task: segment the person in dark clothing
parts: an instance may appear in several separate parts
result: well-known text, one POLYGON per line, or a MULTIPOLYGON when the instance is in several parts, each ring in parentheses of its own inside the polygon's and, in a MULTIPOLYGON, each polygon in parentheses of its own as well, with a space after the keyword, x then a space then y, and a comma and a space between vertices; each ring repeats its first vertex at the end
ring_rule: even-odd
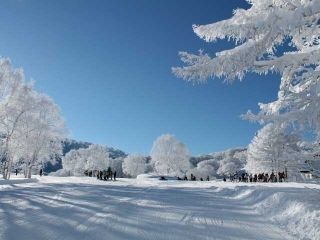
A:
POLYGON ((41 168, 39 173, 40 177, 43 175, 43 170, 41 168))
POLYGON ((274 182, 275 182, 275 178, 274 180, 275 176, 275 175, 273 171, 272 172, 269 178, 269 181, 274 182))
POLYGON ((191 172, 190 179, 192 182, 194 179, 194 177, 192 173, 191 172))
POLYGON ((245 173, 242 173, 241 176, 241 181, 244 182, 245 182, 245 173))
POLYGON ((113 174, 114 180, 115 182, 116 180, 116 172, 115 170, 113 174))
POLYGON ((107 176, 108 174, 107 181, 109 178, 109 176, 112 181, 112 172, 111 167, 108 167, 107 172, 107 176))
POLYGON ((15 170, 15 174, 17 177, 18 171, 18 169, 15 170))
POLYGON ((185 175, 183 180, 186 181, 188 180, 187 176, 185 175))
POLYGON ((203 178, 201 176, 200 181, 203 181, 203 178))
POLYGON ((206 180, 209 181, 210 181, 210 179, 208 175, 206 180))
POLYGON ((267 182, 269 178, 269 174, 267 172, 264 176, 264 182, 267 182))
POLYGON ((226 178, 224 176, 223 181, 226 182, 226 178))

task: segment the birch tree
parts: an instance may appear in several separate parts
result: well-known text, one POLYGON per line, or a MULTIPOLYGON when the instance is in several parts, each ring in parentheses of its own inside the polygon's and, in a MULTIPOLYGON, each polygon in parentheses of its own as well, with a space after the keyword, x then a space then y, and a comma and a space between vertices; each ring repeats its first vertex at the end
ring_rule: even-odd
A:
POLYGON ((51 98, 43 94, 40 94, 34 91, 33 94, 33 101, 34 107, 23 115, 20 126, 16 134, 15 147, 15 155, 19 158, 24 160, 26 177, 30 178, 33 168, 38 166, 41 168, 48 162, 55 163, 55 159, 62 156, 62 141, 66 135, 66 130, 63 119, 62 119, 59 107, 55 104, 51 98))
POLYGON ((34 107, 32 93, 33 89, 32 85, 25 83, 24 75, 22 69, 14 69, 11 65, 10 59, 0 59, 0 123, 1 145, 1 160, 3 177, 6 179, 10 179, 10 172, 14 161, 15 141, 17 138, 16 134, 21 124, 23 116, 34 107))

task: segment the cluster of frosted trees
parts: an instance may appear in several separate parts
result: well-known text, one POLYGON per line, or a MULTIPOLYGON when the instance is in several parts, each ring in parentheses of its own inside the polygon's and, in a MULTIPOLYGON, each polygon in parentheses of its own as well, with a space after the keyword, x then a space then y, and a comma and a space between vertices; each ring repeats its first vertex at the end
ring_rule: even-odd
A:
POLYGON ((65 155, 62 161, 63 165, 63 169, 73 175, 84 175, 85 171, 107 170, 109 167, 118 173, 123 172, 126 176, 135 177, 140 174, 148 172, 155 172, 161 175, 172 175, 179 176, 185 174, 190 168, 190 164, 189 160, 190 156, 186 146, 178 141, 174 136, 167 134, 159 137, 155 142, 151 151, 151 160, 144 156, 137 154, 131 154, 124 158, 113 159, 110 157, 106 147, 99 145, 92 145, 87 148, 80 149, 71 151, 65 155))
POLYGON ((110 167, 115 171, 121 176, 122 171, 121 166, 123 159, 119 158, 114 159, 110 157, 110 155, 106 147, 100 145, 94 144, 86 148, 81 148, 77 150, 72 150, 65 155, 62 160, 63 168, 63 172, 67 171, 68 175, 74 175, 79 176, 84 175, 85 172, 90 172, 94 174, 96 170, 106 170, 110 167))
POLYGON ((31 173, 34 167, 37 167, 49 161, 54 161, 57 155, 61 155, 61 140, 64 136, 65 132, 64 122, 61 116, 59 107, 47 95, 37 92, 34 88, 33 84, 26 81, 22 70, 13 68, 9 59, 1 58, 0 61, 0 147, 1 171, 4 178, 9 180, 11 171, 18 166, 23 168, 26 177, 31 177, 31 173))
POLYGON ((232 175, 243 169, 246 159, 246 153, 245 149, 237 150, 228 150, 224 152, 208 155, 207 159, 196 162, 192 161, 191 155, 185 144, 181 143, 175 136, 169 134, 165 134, 158 137, 154 142, 149 156, 147 157, 140 154, 131 154, 123 158, 121 157, 113 159, 110 155, 106 146, 96 145, 91 145, 87 148, 81 148, 77 150, 72 150, 65 155, 62 160, 63 169, 53 175, 68 176, 72 175, 79 176, 83 176, 89 172, 93 173, 92 176, 99 171, 107 170, 110 167, 112 171, 116 171, 119 177, 125 176, 134 178, 143 173, 151 173, 163 176, 171 176, 180 177, 194 175, 198 178, 214 177, 218 177, 226 175, 232 175))
POLYGON ((208 42, 213 42, 220 39, 234 40, 235 48, 216 53, 213 57, 201 50, 198 55, 185 52, 180 52, 181 59, 186 66, 172 68, 175 75, 188 81, 199 82, 205 82, 208 78, 219 77, 231 82, 237 78, 241 80, 248 72, 263 74, 274 72, 281 74, 281 81, 278 93, 278 97, 274 102, 266 103, 259 103, 260 111, 256 114, 249 111, 242 117, 251 121, 255 121, 265 125, 254 138, 248 149, 248 162, 246 167, 249 172, 256 173, 262 171, 270 172, 275 169, 283 169, 289 164, 292 168, 299 163, 295 160, 303 157, 302 149, 297 148, 300 144, 302 137, 306 131, 312 132, 316 137, 308 143, 316 146, 315 153, 319 150, 320 123, 320 0, 247 0, 251 7, 247 9, 236 9, 230 19, 207 25, 194 25, 193 30, 201 38, 208 42))

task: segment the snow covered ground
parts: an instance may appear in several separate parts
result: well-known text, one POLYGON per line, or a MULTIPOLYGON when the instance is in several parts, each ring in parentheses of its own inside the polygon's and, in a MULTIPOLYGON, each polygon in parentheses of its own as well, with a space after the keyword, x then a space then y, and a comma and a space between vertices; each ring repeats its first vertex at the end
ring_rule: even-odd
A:
POLYGON ((320 239, 320 186, 315 184, 287 183, 260 184, 228 183, 214 181, 208 182, 163 181, 142 177, 138 179, 121 179, 115 182, 106 182, 84 177, 52 177, 46 176, 29 182, 22 179, 16 179, 11 183, 0 181, 0 239, 57 239, 61 240, 74 239, 178 239, 258 239, 320 239))

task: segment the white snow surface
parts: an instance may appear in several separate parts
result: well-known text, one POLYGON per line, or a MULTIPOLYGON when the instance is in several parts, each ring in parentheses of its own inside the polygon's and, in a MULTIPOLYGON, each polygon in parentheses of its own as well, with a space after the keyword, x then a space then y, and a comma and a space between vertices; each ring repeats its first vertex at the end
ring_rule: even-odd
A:
POLYGON ((320 185, 316 184, 288 183, 259 183, 255 184, 212 181, 208 182, 169 181, 160 181, 145 174, 137 179, 120 179, 115 182, 100 181, 94 178, 82 177, 57 177, 51 176, 39 177, 33 180, 14 179, 10 182, 0 180, 0 239, 46 239, 50 240, 57 239, 153 239, 158 240, 185 239, 269 239, 319 239, 320 233, 320 185))

